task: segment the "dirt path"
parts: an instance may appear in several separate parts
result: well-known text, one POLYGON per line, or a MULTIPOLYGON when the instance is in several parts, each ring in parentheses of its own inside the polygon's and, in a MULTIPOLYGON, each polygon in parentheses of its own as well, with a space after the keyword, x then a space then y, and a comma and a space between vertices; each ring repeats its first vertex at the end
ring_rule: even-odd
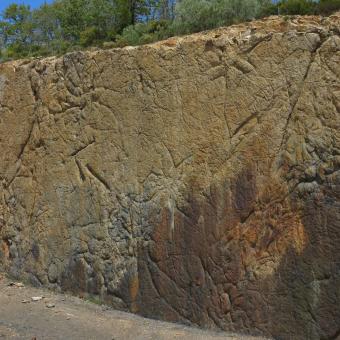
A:
POLYGON ((157 340, 177 339, 194 340, 240 339, 249 340, 257 338, 226 333, 209 332, 180 325, 150 320, 127 313, 120 312, 73 297, 27 286, 11 281, 0 275, 0 338, 9 339, 52 339, 75 340, 79 339, 128 340, 144 339, 157 340), (44 297, 36 302, 32 301, 32 297, 44 297))

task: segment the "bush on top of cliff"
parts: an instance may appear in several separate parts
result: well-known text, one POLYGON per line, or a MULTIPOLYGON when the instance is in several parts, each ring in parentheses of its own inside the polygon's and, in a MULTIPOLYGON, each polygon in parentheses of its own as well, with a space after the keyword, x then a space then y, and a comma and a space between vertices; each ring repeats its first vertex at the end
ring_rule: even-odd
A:
POLYGON ((176 16, 173 25, 176 33, 189 33, 209 29, 216 27, 230 25, 236 23, 253 19, 258 17, 265 2, 260 0, 245 0, 241 1, 237 0, 187 0, 179 2, 176 8, 176 16))
POLYGON ((304 15, 313 14, 317 12, 317 6, 318 4, 313 0, 284 0, 279 3, 278 10, 280 14, 295 15, 304 15))
POLYGON ((318 6, 318 13, 324 15, 329 15, 334 12, 340 10, 340 0, 320 0, 320 2, 318 6))
POLYGON ((282 0, 274 4, 266 6, 266 10, 270 12, 269 14, 292 15, 317 15, 319 14, 324 15, 328 15, 335 11, 340 10, 340 0, 282 0))
POLYGON ((117 47, 150 43, 176 35, 185 34, 227 25, 275 14, 291 15, 300 14, 322 14, 326 15, 340 9, 340 0, 281 0, 275 3, 270 0, 176 0, 153 0, 56 0, 50 4, 46 4, 32 11, 29 6, 13 4, 7 7, 0 17, 0 61, 25 57, 56 55, 93 46, 102 47, 117 47))
POLYGON ((240 22, 253 19, 259 17, 262 8, 264 4, 269 4, 270 0, 181 0, 176 6, 171 17, 155 20, 141 22, 125 27, 120 34, 117 35, 114 44, 104 44, 107 46, 116 46, 137 45, 149 43, 168 38, 170 36, 197 32, 208 29, 240 22))

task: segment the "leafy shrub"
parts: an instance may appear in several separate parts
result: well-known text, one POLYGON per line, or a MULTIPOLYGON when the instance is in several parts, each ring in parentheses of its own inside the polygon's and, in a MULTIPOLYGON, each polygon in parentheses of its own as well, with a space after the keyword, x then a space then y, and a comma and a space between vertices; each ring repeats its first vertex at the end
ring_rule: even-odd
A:
POLYGON ((100 34, 97 28, 95 27, 87 27, 84 31, 80 32, 80 45, 84 46, 85 47, 95 44, 100 38, 100 34))
POLYGON ((324 15, 328 15, 336 11, 339 11, 340 9, 340 0, 320 0, 319 6, 318 7, 318 11, 319 13, 324 15))
POLYGON ((130 45, 134 46, 135 45, 146 44, 151 43, 158 40, 163 39, 169 36, 168 22, 164 20, 158 21, 151 21, 144 23, 138 23, 134 25, 131 25, 125 28, 124 29, 121 34, 116 37, 116 46, 119 47, 130 45))
POLYGON ((200 31, 220 26, 233 24, 241 21, 245 21, 253 19, 259 16, 262 6, 264 2, 260 0, 187 0, 178 2, 176 8, 176 13, 173 26, 175 33, 180 34, 200 31))
POLYGON ((316 2, 312 0, 282 0, 279 5, 279 12, 280 14, 293 15, 302 15, 313 14, 316 12, 317 6, 316 2))
POLYGON ((136 25, 131 25, 124 28, 120 38, 117 39, 117 41, 120 41, 120 45, 122 45, 122 43, 126 43, 126 45, 138 45, 141 35, 140 31, 140 27, 139 27, 136 25))
POLYGON ((265 4, 261 7, 261 11, 260 12, 259 17, 265 17, 273 15, 278 15, 279 9, 277 4, 274 4, 270 2, 271 3, 265 4))

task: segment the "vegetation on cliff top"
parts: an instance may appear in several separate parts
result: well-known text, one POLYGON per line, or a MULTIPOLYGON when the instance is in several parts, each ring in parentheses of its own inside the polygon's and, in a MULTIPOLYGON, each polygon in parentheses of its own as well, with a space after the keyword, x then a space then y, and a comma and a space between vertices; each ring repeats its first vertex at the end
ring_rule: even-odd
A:
POLYGON ((56 55, 93 46, 102 47, 119 47, 149 43, 177 35, 190 33, 263 17, 274 14, 290 15, 303 14, 321 14, 326 15, 340 9, 340 0, 282 0, 274 3, 270 0, 180 0, 144 0, 56 0, 50 4, 44 4, 40 8, 32 10, 29 6, 14 4, 10 5, 0 16, 0 60, 5 60, 28 57, 56 55))

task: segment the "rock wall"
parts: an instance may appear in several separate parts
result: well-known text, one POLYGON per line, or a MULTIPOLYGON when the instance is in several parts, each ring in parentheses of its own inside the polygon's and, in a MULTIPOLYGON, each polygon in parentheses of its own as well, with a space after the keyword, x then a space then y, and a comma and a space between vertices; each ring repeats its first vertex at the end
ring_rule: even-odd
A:
POLYGON ((205 327, 264 334, 281 339, 335 339, 340 333, 340 139, 340 15, 334 15, 328 18, 311 17, 288 19, 276 17, 166 41, 142 47, 72 53, 59 58, 11 62, 0 65, 0 174, 1 186, 0 209, 0 268, 13 275, 39 285, 71 292, 84 297, 92 296, 112 306, 155 318, 196 324, 205 327))

